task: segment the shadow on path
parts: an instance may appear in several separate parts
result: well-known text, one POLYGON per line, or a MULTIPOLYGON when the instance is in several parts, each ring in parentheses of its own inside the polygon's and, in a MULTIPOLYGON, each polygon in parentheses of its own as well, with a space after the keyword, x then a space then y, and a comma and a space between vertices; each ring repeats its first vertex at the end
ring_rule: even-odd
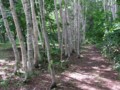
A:
POLYGON ((72 56, 70 60, 71 63, 70 68, 63 73, 62 74, 60 78, 61 80, 61 85, 59 87, 60 89, 58 90, 120 90, 120 81, 118 79, 118 73, 112 70, 112 64, 108 62, 109 61, 104 58, 103 58, 99 51, 100 50, 97 50, 95 46, 85 46, 81 53, 81 58, 79 59, 76 58, 76 56, 72 56))
MULTIPOLYGON (((99 51, 100 50, 97 50, 95 46, 84 46, 80 55, 81 55, 80 59, 76 58, 76 56, 74 55, 70 57, 70 64, 68 69, 64 72, 62 74, 56 75, 58 83, 58 88, 54 89, 57 90, 120 90, 120 82, 118 79, 118 73, 112 70, 112 64, 108 62, 108 60, 102 57, 102 56, 99 51)), ((12 86, 12 85, 7 89, 2 89, 0 86, 0 90, 49 90, 49 89, 51 82, 50 76, 48 72, 41 72, 40 76, 38 76, 34 78, 31 79, 30 82, 24 85, 19 85, 19 87, 12 86)), ((10 63, 5 61, 4 62, 5 63, 10 63)), ((16 83, 17 84, 18 81, 16 81, 16 83)), ((11 83, 15 83, 15 82, 11 82, 11 83)), ((0 61, 1 62, 3 62, 3 60, 2 61, 0 61)))

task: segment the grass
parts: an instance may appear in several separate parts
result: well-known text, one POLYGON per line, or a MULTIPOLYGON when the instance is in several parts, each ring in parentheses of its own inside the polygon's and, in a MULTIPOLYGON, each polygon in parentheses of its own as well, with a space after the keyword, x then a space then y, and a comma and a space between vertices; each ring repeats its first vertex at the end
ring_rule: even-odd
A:
POLYGON ((0 43, 0 50, 3 50, 8 49, 12 47, 10 43, 0 43))
POLYGON ((11 44, 9 43, 4 43, 6 44, 0 43, 0 59, 5 59, 9 57, 13 56, 11 52, 12 49, 11 48, 11 44), (7 50, 10 49, 11 49, 11 50, 7 50))
POLYGON ((0 87, 4 88, 2 89, 4 90, 8 90, 9 84, 9 80, 1 80, 0 83, 0 87))

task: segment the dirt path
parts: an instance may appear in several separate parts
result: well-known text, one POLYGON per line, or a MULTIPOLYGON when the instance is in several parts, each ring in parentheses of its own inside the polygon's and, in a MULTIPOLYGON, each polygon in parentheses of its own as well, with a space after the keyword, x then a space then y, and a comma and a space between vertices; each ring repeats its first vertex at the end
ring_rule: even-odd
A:
MULTIPOLYGON (((57 81, 58 87, 54 90, 120 90, 120 81, 118 75, 118 73, 112 70, 112 65, 104 58, 102 56, 99 51, 99 50, 96 49, 95 46, 84 46, 84 48, 81 53, 81 57, 79 59, 74 55, 71 57, 69 62, 70 62, 69 68, 64 72, 63 73, 56 76, 57 77, 57 81)), ((43 73, 45 74, 40 74, 40 76, 38 76, 32 79, 27 85, 21 86, 16 88, 12 86, 11 86, 6 90, 50 90, 47 88, 49 88, 51 83, 50 76, 48 73, 43 73)), ((0 89, 0 90, 4 90, 2 89, 0 89)))
POLYGON ((81 57, 82 58, 78 59, 73 56, 70 61, 71 61, 72 64, 71 65, 69 69, 63 73, 62 72, 61 81, 62 79, 61 84, 63 85, 60 85, 61 90, 120 90, 120 81, 118 79, 118 74, 114 71, 112 69, 111 64, 107 62, 108 61, 104 59, 101 55, 99 51, 93 46, 86 46, 83 51, 81 55, 81 57))

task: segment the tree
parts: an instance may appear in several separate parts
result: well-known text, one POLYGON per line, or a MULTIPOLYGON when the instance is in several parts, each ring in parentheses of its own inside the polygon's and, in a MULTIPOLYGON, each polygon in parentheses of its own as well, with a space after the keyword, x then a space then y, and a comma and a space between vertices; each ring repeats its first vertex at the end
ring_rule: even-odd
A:
POLYGON ((25 14, 26 19, 27 33, 27 55, 28 59, 26 60, 28 60, 27 64, 28 66, 28 70, 30 74, 33 70, 33 64, 34 66, 33 61, 33 52, 34 54, 33 49, 33 45, 32 41, 33 31, 32 18, 31 13, 30 4, 29 0, 24 0, 22 1, 23 3, 22 2, 25 14))
POLYGON ((42 31, 45 43, 46 50, 47 52, 47 56, 49 65, 49 69, 51 74, 52 83, 51 88, 56 84, 55 79, 55 74, 54 70, 53 65, 50 54, 50 47, 47 34, 46 32, 45 19, 45 14, 44 9, 45 11, 44 4, 44 0, 41 0, 39 1, 40 5, 41 16, 42 26, 42 31))
MULTIPOLYGON (((35 67, 38 67, 39 62, 38 64, 39 57, 39 53, 38 40, 38 30, 39 32, 38 24, 36 17, 35 8, 34 4, 34 0, 30 0, 31 6, 32 17, 33 29, 33 40, 34 54, 34 63, 35 67)), ((40 34, 41 33, 39 33, 39 34, 40 34)))
POLYGON ((16 73, 18 69, 18 63, 20 60, 20 56, 17 48, 16 43, 12 34, 10 30, 9 23, 8 22, 6 13, 4 7, 2 3, 2 0, 0 0, 0 8, 2 16, 6 30, 6 32, 10 41, 11 42, 14 53, 15 57, 15 67, 14 72, 16 73))
POLYGON ((25 77, 27 77, 27 52, 25 46, 23 37, 21 28, 20 27, 19 21, 17 15, 16 10, 15 12, 15 8, 14 1, 13 0, 9 0, 10 4, 11 11, 13 18, 16 29, 19 41, 20 45, 21 52, 22 58, 22 62, 23 68, 25 72, 25 77))
POLYGON ((58 31, 58 38, 59 44, 59 48, 61 48, 61 37, 60 28, 58 15, 57 6, 56 0, 54 0, 55 12, 55 16, 57 25, 58 31))

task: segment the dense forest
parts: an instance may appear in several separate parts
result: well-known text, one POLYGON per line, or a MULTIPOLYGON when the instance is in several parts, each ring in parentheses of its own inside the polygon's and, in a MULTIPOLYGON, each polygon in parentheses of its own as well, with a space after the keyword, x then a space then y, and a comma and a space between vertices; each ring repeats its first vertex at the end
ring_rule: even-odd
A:
POLYGON ((0 90, 120 90, 120 0, 0 0, 0 90))

